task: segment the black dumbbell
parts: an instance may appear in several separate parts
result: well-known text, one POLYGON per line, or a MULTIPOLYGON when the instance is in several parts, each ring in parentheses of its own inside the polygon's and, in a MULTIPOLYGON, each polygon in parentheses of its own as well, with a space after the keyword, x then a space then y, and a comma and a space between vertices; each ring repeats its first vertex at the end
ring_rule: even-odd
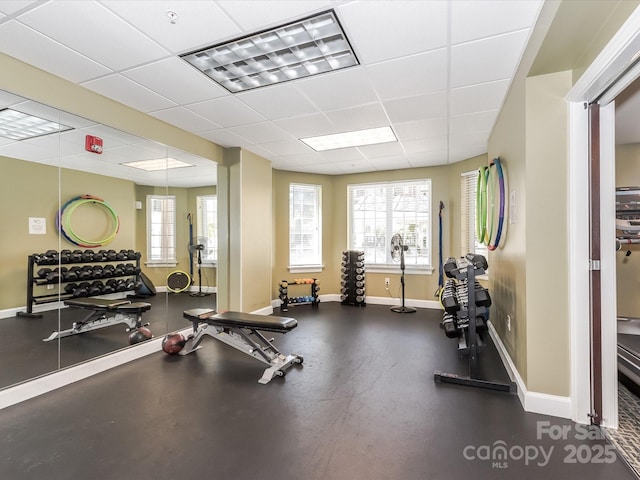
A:
POLYGON ((117 260, 117 253, 114 251, 116 250, 110 250, 106 251, 106 259, 110 261, 117 260))
POLYGON ((49 273, 51 273, 52 269, 50 268, 40 268, 37 273, 37 275, 38 277, 43 279, 46 278, 49 273))
POLYGON ((60 281, 61 276, 60 272, 56 266, 51 272, 47 274, 46 279, 47 283, 56 283, 60 281))
POLYGON ((121 276, 125 274, 125 265, 123 264, 117 264, 114 269, 114 275, 117 276, 121 276))
POLYGON ((61 250, 59 255, 60 263, 71 263, 71 250, 65 249, 61 250))
POLYGON ((88 262, 92 262, 94 258, 94 252, 90 250, 85 250, 82 254, 81 259, 82 257, 82 262, 86 263, 88 262))
POLYGON ((93 261, 96 262, 102 262, 107 260, 106 253, 106 251, 105 250, 101 250, 99 251, 94 253, 93 261))
POLYGON ((64 281, 73 281, 78 280, 78 275, 79 267, 71 267, 71 268, 65 271, 62 275, 62 277, 64 281))
POLYGON ((106 278, 114 276, 114 271, 115 269, 113 265, 107 265, 103 267, 103 270, 102 274, 103 278, 106 278))
POLYGON ((82 261, 82 253, 84 253, 80 250, 74 250, 69 256, 70 262, 73 263, 81 263, 82 261))
POLYGON ((128 256, 126 250, 122 250, 116 253, 116 260, 126 260, 128 256))
POLYGON ((94 265, 92 268, 92 278, 97 279, 99 279, 103 277, 103 267, 100 265, 94 265))
POLYGON ((49 250, 44 253, 40 254, 38 260, 38 264, 43 265, 54 265, 58 263, 58 252, 55 250, 49 250))
POLYGON ((120 280, 118 281, 117 281, 115 289, 118 292, 122 292, 127 290, 127 288, 126 284, 124 280, 120 280))
POLYGON ((92 268, 89 266, 84 266, 77 271, 78 279, 83 280, 87 280, 92 278, 92 268))
POLYGON ((103 288, 103 283, 97 280, 94 280, 90 285, 88 289, 88 292, 89 296, 97 296, 102 294, 103 288))
POLYGON ((78 287, 79 286, 75 283, 69 283, 65 285, 64 290, 65 292, 69 294, 73 294, 74 290, 76 290, 78 287))
POLYGON ((88 290, 90 286, 90 282, 83 282, 78 285, 78 286, 73 292, 73 296, 76 297, 81 297, 88 296, 88 290))
POLYGON ((139 253, 138 253, 133 250, 127 250, 127 259, 130 260, 136 260, 138 257, 139 259, 139 253))

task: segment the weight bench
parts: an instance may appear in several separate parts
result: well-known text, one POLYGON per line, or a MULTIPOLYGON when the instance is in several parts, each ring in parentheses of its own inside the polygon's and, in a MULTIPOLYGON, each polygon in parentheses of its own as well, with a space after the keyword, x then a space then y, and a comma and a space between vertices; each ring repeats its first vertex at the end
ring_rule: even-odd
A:
POLYGON ((273 339, 268 339, 259 331, 286 333, 297 326, 297 320, 289 317, 278 317, 258 315, 239 312, 226 312, 217 314, 214 310, 200 308, 183 311, 183 317, 192 323, 194 332, 189 338, 179 355, 186 355, 199 349, 204 336, 208 335, 239 350, 268 365, 258 383, 266 384, 275 376, 284 377, 287 369, 293 364, 302 364, 304 359, 299 355, 284 355, 279 352, 273 343, 273 339))
POLYGON ((130 300, 121 299, 79 298, 65 300, 64 304, 69 307, 87 310, 87 316, 82 320, 73 323, 71 328, 60 331, 55 331, 47 338, 42 341, 50 341, 58 338, 62 338, 122 323, 128 326, 127 331, 144 326, 142 322, 142 313, 149 310, 152 304, 141 302, 132 303, 130 300))

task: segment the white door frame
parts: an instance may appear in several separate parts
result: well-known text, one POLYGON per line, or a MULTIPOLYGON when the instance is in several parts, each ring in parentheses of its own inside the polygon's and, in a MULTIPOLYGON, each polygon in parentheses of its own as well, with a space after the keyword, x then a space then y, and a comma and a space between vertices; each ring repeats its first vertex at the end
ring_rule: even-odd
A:
POLYGON ((569 288, 570 302, 571 388, 572 420, 581 423, 590 423, 591 404, 590 353, 589 288, 589 191, 588 150, 589 145, 588 112, 584 105, 600 97, 601 111, 600 143, 601 162, 601 236, 602 240, 601 263, 602 285, 602 358, 603 405, 601 426, 617 428, 618 419, 617 390, 616 325, 615 226, 615 127, 613 98, 639 75, 640 68, 630 68, 636 59, 640 50, 640 6, 632 14, 566 96, 569 110, 569 242, 569 288))

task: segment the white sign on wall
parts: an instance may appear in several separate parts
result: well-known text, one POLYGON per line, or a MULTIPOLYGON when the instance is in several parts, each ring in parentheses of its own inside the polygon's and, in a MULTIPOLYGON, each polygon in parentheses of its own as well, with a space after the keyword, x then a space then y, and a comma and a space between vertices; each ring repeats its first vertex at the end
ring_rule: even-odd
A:
POLYGON ((41 235, 46 234, 46 218, 34 217, 29 217, 29 234, 41 235))

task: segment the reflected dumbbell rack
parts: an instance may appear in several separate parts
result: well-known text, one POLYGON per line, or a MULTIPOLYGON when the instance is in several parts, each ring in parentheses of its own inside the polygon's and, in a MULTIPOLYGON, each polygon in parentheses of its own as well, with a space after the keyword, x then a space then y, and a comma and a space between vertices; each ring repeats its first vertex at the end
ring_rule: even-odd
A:
POLYGON ((48 250, 47 252, 28 255, 26 311, 17 312, 17 316, 39 318, 43 315, 33 312, 33 306, 82 297, 91 297, 135 290, 139 284, 141 254, 132 250, 102 250, 98 251, 86 250, 63 250, 59 252, 55 250, 48 250), (52 288, 56 292, 49 292, 52 288))
POLYGON ((341 263, 341 303, 344 305, 366 306, 365 283, 365 265, 364 261, 365 255, 364 251, 352 250, 342 252, 341 263))

